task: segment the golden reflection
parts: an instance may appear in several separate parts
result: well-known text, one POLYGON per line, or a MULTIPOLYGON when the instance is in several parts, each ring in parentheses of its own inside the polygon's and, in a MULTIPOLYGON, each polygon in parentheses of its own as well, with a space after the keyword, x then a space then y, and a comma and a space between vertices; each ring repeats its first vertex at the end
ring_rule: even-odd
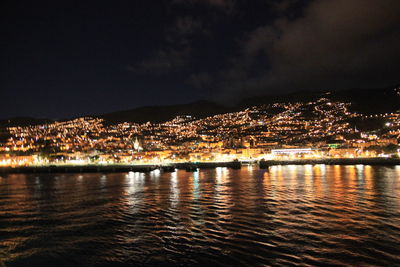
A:
POLYGON ((106 175, 102 175, 100 178, 100 182, 102 187, 104 187, 106 185, 107 177, 106 175))
POLYGON ((337 194, 339 189, 340 190, 341 190, 342 174, 342 166, 338 165, 334 165, 333 168, 332 172, 333 174, 331 178, 331 184, 330 189, 333 194, 337 194))
MULTIPOLYGON (((346 232, 346 227, 354 223, 355 218, 356 214, 351 211, 357 206, 356 197, 354 190, 357 190, 356 186, 356 170, 354 166, 342 166, 337 165, 333 166, 328 166, 328 174, 331 170, 333 175, 327 175, 333 177, 327 179, 330 179, 330 183, 328 186, 331 192, 330 199, 334 204, 330 207, 335 211, 333 211, 337 217, 337 222, 336 226, 340 232, 346 232)), ((342 235, 341 238, 350 238, 346 235, 342 235)), ((359 239, 359 236, 354 238, 359 239)))
POLYGON ((231 193, 232 189, 232 188, 227 185, 229 178, 229 169, 225 167, 219 167, 215 169, 215 176, 216 180, 215 187, 215 191, 214 202, 218 203, 219 207, 219 214, 220 218, 224 220, 228 220, 232 218, 230 210, 231 204, 233 202, 231 193))
POLYGON ((192 175, 193 183, 193 198, 194 200, 198 200, 199 199, 201 194, 200 189, 199 175, 199 171, 195 171, 194 173, 193 171, 193 177, 192 175))
POLYGON ((321 165, 319 164, 317 165, 315 165, 313 169, 314 175, 315 176, 320 177, 322 172, 321 169, 321 165))
POLYGON ((280 188, 286 184, 284 182, 283 167, 280 165, 277 166, 276 179, 276 186, 280 188))
POLYGON ((397 192, 396 200, 397 198, 398 207, 400 207, 400 166, 396 166, 394 170, 395 175, 397 179, 395 179, 395 182, 397 186, 395 187, 397 187, 396 194, 397 192))
POLYGON ((361 180, 361 181, 363 180, 364 166, 363 164, 358 164, 354 167, 356 167, 357 175, 357 180, 361 180))
POLYGON ((224 167, 218 167, 215 169, 216 173, 216 179, 218 184, 223 183, 224 183, 227 177, 228 172, 228 168, 224 167))
POLYGON ((170 174, 170 202, 172 207, 175 208, 179 203, 179 197, 180 191, 178 185, 178 177, 177 172, 173 172, 171 173, 170 174))
POLYGON ((337 214, 341 217, 337 220, 343 224, 352 223, 354 217, 353 213, 343 213, 340 211, 347 211, 351 210, 358 205, 358 196, 357 177, 356 166, 342 166, 336 165, 333 169, 333 173, 334 183, 329 185, 332 193, 332 200, 336 204, 332 207, 337 211, 337 214))
POLYGON ((267 186, 269 187, 265 189, 269 190, 272 194, 275 194, 275 192, 277 185, 277 178, 278 166, 271 166, 268 171, 264 173, 264 177, 265 176, 269 178, 264 180, 265 186, 267 186))
POLYGON ((253 170, 253 165, 251 164, 247 166, 247 170, 250 172, 254 171, 253 170))
POLYGON ((374 201, 375 195, 374 190, 374 186, 373 169, 370 165, 366 165, 365 167, 364 165, 364 170, 363 174, 364 180, 364 199, 365 205, 371 209, 375 208, 373 206, 375 205, 374 201))
MULTIPOLYGON (((347 181, 346 187, 349 191, 353 192, 358 190, 357 187, 358 176, 357 171, 358 171, 356 167, 357 166, 347 166, 345 167, 349 170, 348 172, 347 179, 343 180, 346 182, 347 181)), ((357 195, 355 194, 351 194, 355 197, 357 195)))
POLYGON ((325 193, 322 185, 323 181, 325 181, 326 180, 321 177, 324 175, 321 169, 326 166, 324 165, 316 165, 314 166, 313 167, 313 178, 314 194, 314 198, 319 199, 323 197, 325 193))
POLYGON ((367 192, 371 192, 373 188, 373 182, 372 178, 373 172, 372 167, 370 165, 366 165, 364 168, 364 179, 365 189, 369 191, 367 192))
MULTIPOLYGON (((356 183, 357 179, 356 168, 355 166, 341 166, 338 170, 335 175, 335 186, 333 190, 335 197, 337 200, 341 200, 345 199, 353 205, 356 204, 355 200, 356 195, 353 192, 357 190, 356 183)), ((339 205, 343 207, 341 203, 339 205)))
POLYGON ((272 195, 273 194, 274 194, 278 186, 278 181, 277 183, 278 177, 278 175, 277 175, 279 171, 278 168, 278 166, 273 166, 268 169, 269 174, 269 180, 266 181, 270 187, 272 195))
POLYGON ((297 171, 299 166, 297 165, 287 165, 289 166, 285 166, 287 167, 289 171, 289 176, 288 174, 289 181, 287 182, 289 182, 291 186, 295 186, 297 177, 297 171))
POLYGON ((272 168, 271 166, 270 170, 266 170, 263 175, 263 178, 266 179, 270 179, 270 171, 272 168))
POLYGON ((78 175, 77 179, 79 179, 77 180, 81 182, 83 180, 83 176, 82 175, 78 175))
MULTIPOLYGON (((33 219, 40 218, 42 210, 40 209, 42 208, 35 199, 42 194, 41 190, 42 188, 41 184, 36 184, 37 178, 35 177, 34 183, 30 182, 31 176, 20 174, 9 174, 6 179, 0 179, 1 190, 0 192, 4 200, 2 200, 0 212, 0 217, 12 215, 16 220, 18 222, 22 222, 20 218, 28 218, 33 219)), ((19 253, 13 249, 23 246, 30 237, 16 236, 16 237, 5 235, 0 237, 0 260, 4 260, 7 255, 8 261, 17 258, 19 253)))
POLYGON ((142 191, 143 190, 144 182, 145 178, 143 173, 135 172, 130 172, 125 176, 127 185, 126 188, 125 195, 127 195, 127 202, 130 208, 137 208, 137 204, 141 201, 142 198, 137 196, 137 193, 142 191))
POLYGON ((313 177, 313 166, 309 164, 305 165, 304 166, 304 179, 305 185, 308 189, 307 192, 310 192, 310 189, 312 189, 313 183, 312 179, 313 177))
MULTIPOLYGON (((227 168, 219 168, 194 172, 151 173, 147 174, 132 172, 126 174, 88 175, 61 175, 56 178, 45 176, 10 175, 6 178, 0 178, 0 187, 2 198, 0 216, 7 222, 8 217, 20 222, 25 227, 32 220, 47 218, 54 222, 56 216, 65 211, 73 211, 73 220, 82 218, 80 211, 86 208, 96 208, 94 215, 96 220, 123 219, 127 221, 112 227, 119 240, 125 240, 131 249, 137 239, 143 233, 162 239, 168 234, 178 242, 183 231, 191 238, 208 238, 212 240, 213 236, 207 236, 207 230, 227 234, 219 238, 226 240, 240 231, 242 222, 259 223, 260 228, 248 229, 261 234, 271 232, 290 234, 289 238, 296 239, 303 229, 311 228, 323 238, 334 240, 341 239, 364 239, 372 227, 384 227, 386 223, 395 225, 400 204, 399 188, 400 178, 400 167, 344 166, 309 165, 311 166, 272 166, 267 170, 231 170, 227 168), (100 190, 119 195, 123 189, 126 196, 109 199, 100 190), (106 201, 92 202, 100 196, 106 201), (266 205, 265 209, 260 209, 261 205, 266 205), (103 190, 102 185, 108 188, 103 190)), ((0 238, 0 244, 5 250, 22 249, 26 246, 26 238, 9 234, 0 238)), ((45 225, 38 225, 40 231, 48 231, 49 227, 45 225)), ((10 228, 18 225, 7 224, 10 228)))
POLYGON ((153 180, 158 181, 159 178, 161 173, 160 169, 154 169, 154 170, 150 172, 150 175, 153 180))
POLYGON ((356 166, 345 166, 345 169, 347 173, 349 176, 350 177, 352 178, 356 178, 356 166))
POLYGON ((272 178, 273 180, 273 175, 270 174, 273 173, 274 166, 271 166, 267 171, 266 169, 263 175, 263 180, 264 192, 266 192, 266 194, 271 194, 273 189, 272 178))
POLYGON ((177 179, 179 191, 178 198, 179 196, 179 205, 180 203, 179 209, 181 209, 183 213, 188 214, 190 213, 192 209, 198 210, 197 209, 198 204, 194 201, 194 193, 193 174, 184 170, 178 170, 177 173, 177 179))

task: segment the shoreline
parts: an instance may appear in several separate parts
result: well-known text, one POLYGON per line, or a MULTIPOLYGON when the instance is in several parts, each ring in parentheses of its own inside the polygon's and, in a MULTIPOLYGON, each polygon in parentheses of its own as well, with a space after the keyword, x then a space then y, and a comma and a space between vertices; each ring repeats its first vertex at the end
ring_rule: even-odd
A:
POLYGON ((256 161, 249 163, 242 163, 237 161, 227 162, 192 162, 168 164, 130 165, 129 164, 123 165, 57 165, 35 166, 1 167, 0 168, 0 174, 25 173, 102 173, 135 172, 150 172, 157 169, 166 172, 172 172, 176 170, 197 171, 197 169, 202 169, 224 167, 235 169, 240 169, 242 165, 255 164, 261 169, 268 169, 268 167, 278 165, 315 165, 319 164, 332 165, 370 165, 393 166, 400 165, 400 159, 390 158, 343 158, 339 159, 333 158, 328 158, 326 159, 307 159, 285 160, 274 160, 256 161))
POLYGON ((265 162, 260 161, 260 167, 263 165, 267 166, 282 165, 316 165, 320 164, 329 165, 358 165, 389 166, 393 166, 400 165, 400 159, 396 158, 327 158, 323 159, 307 159, 285 160, 269 160, 263 161, 265 162))

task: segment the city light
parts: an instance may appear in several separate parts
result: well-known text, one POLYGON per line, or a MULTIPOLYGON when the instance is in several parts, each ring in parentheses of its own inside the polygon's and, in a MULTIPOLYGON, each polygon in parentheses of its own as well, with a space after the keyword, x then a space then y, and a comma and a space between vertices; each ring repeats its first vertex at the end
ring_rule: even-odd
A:
POLYGON ((202 119, 197 119, 191 116, 179 116, 163 123, 151 123, 139 124, 126 122, 114 125, 105 124, 103 119, 88 117, 83 117, 68 121, 57 122, 34 126, 6 128, 10 137, 0 145, 0 166, 93 165, 127 164, 148 165, 161 165, 186 162, 216 162, 272 160, 288 160, 334 158, 398 157, 398 141, 400 134, 400 113, 376 114, 372 116, 386 121, 385 128, 380 131, 358 129, 354 121, 368 121, 371 117, 349 111, 350 103, 336 102, 326 98, 321 98, 315 101, 302 103, 277 103, 252 107, 241 111, 216 115, 202 119))

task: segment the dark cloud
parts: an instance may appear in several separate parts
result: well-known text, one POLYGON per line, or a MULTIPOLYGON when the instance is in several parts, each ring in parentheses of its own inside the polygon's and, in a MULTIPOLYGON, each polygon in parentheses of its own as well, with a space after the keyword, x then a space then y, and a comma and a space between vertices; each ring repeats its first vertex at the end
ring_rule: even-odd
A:
POLYGON ((129 65, 127 69, 130 71, 140 74, 166 74, 175 71, 179 71, 188 64, 192 54, 191 38, 197 33, 205 32, 201 20, 188 16, 183 17, 178 17, 172 25, 165 30, 165 42, 164 46, 158 50, 150 57, 141 61, 135 65, 129 65))
MULTIPOLYGON (((221 72, 220 77, 221 97, 229 96, 234 92, 238 94, 267 92, 272 90, 321 89, 361 86, 375 86, 384 83, 398 83, 400 52, 400 4, 399 0, 387 0, 383 1, 369 0, 314 0, 302 12, 302 16, 292 19, 285 17, 280 17, 272 23, 255 29, 246 35, 242 42, 240 54, 232 59, 233 66, 221 72)), ((288 9, 295 1, 282 1, 280 9, 288 9)))
POLYGON ((33 3, 22 6, 16 1, 7 1, 2 10, 0 33, 4 40, 0 54, 1 98, 12 100, 4 102, 0 115, 4 117, 30 114, 34 116, 57 117, 95 113, 144 105, 192 102, 208 96, 215 96, 229 101, 245 96, 306 89, 338 89, 352 87, 380 87, 399 83, 400 63, 400 0, 172 0, 152 1, 118 1, 106 4, 99 1, 80 1, 78 5, 55 1, 50 4, 33 3), (76 103, 78 94, 82 104, 71 107, 71 103, 76 103), (53 106, 54 99, 65 102, 53 106))
POLYGON ((206 34, 207 32, 203 25, 202 20, 194 18, 190 16, 185 16, 183 17, 178 17, 173 25, 166 29, 165 38, 166 42, 170 45, 176 47, 181 47, 190 45, 191 39, 195 36, 201 34, 206 34))
POLYGON ((175 71, 181 70, 188 62, 191 55, 191 47, 186 47, 186 48, 179 50, 173 48, 161 49, 156 52, 155 55, 148 59, 146 59, 135 65, 128 65, 126 70, 139 74, 166 74, 175 71))
POLYGON ((195 74, 192 74, 189 76, 188 83, 198 89, 204 89, 209 87, 211 82, 213 81, 213 77, 210 74, 206 73, 199 73, 195 74))
POLYGON ((202 28, 202 24, 200 20, 197 20, 192 17, 189 16, 183 17, 177 19, 175 28, 178 35, 188 35, 192 34, 197 31, 197 30, 202 28))
POLYGON ((236 8, 237 2, 236 0, 173 0, 174 5, 179 5, 188 7, 192 8, 201 7, 205 7, 211 10, 211 9, 215 11, 221 12, 230 15, 228 14, 233 14, 236 8))
POLYGON ((213 7, 227 9, 231 9, 234 7, 235 3, 235 1, 231 0, 174 0, 173 2, 176 4, 192 4, 208 5, 213 7))

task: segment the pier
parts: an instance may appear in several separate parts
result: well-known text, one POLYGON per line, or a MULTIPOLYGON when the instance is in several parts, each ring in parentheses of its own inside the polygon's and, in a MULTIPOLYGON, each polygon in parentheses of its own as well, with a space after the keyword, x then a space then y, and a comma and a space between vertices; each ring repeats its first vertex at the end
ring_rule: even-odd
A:
POLYGON ((263 160, 259 161, 259 168, 267 168, 274 165, 314 165, 318 164, 333 165, 357 165, 361 164, 366 165, 374 165, 391 166, 400 165, 400 159, 396 158, 383 158, 332 158, 310 159, 305 159, 283 160, 263 160))
POLYGON ((150 165, 60 165, 38 166, 30 166, 8 167, 0 167, 0 174, 17 173, 107 173, 130 172, 141 172, 145 173, 158 169, 164 172, 173 172, 177 169, 179 170, 196 171, 199 169, 226 167, 234 169, 240 169, 242 164, 238 161, 234 161, 232 162, 196 162, 178 163, 162 165, 148 164, 150 165))
POLYGON ((185 170, 191 172, 196 171, 199 169, 207 169, 221 167, 225 167, 233 169, 240 169, 244 165, 257 165, 261 169, 267 169, 271 166, 278 165, 314 165, 318 164, 333 165, 356 165, 360 164, 369 165, 395 166, 400 164, 400 159, 394 158, 328 158, 324 159, 306 159, 284 160, 264 160, 249 162, 232 161, 230 162, 192 162, 165 164, 133 165, 60 165, 38 166, 0 167, 0 174, 17 173, 107 173, 130 172, 141 172, 145 173, 158 169, 163 172, 173 172, 176 170, 185 170))

